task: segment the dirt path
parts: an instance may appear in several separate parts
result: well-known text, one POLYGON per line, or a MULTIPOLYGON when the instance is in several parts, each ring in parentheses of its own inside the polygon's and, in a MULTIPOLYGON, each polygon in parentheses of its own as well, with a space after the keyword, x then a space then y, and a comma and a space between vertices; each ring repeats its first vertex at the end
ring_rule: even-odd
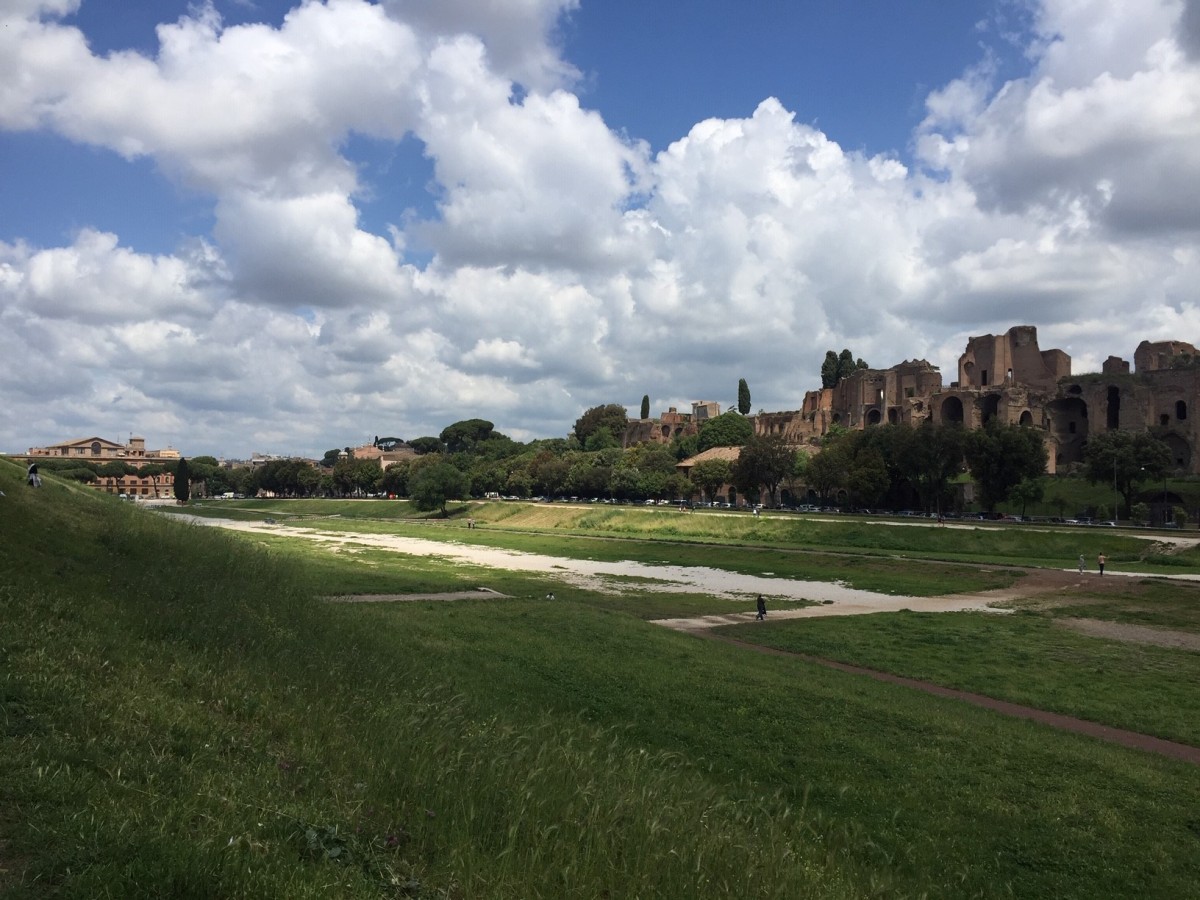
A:
POLYGON ((765 654, 799 659, 847 673, 866 676, 883 682, 900 685, 932 695, 962 701, 1006 715, 1029 720, 1063 730, 1088 736, 1142 751, 1155 753, 1200 766, 1200 747, 1166 740, 1073 717, 996 699, 984 695, 948 688, 932 683, 839 662, 750 643, 709 631, 697 633, 702 637, 735 645, 744 649, 765 654))

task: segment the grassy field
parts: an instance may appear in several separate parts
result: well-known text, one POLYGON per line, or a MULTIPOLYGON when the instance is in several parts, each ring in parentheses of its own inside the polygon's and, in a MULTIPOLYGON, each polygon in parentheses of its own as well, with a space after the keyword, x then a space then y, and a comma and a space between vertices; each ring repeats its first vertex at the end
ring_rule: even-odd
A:
MULTIPOLYGON (((1055 624, 1064 615, 1127 618, 1128 601, 1107 599, 1102 605, 1036 610, 1005 617, 975 613, 924 614, 908 612, 891 615, 770 622, 768 627, 718 629, 741 639, 791 651, 846 662, 1200 746, 1200 652, 1104 640, 1073 633, 1055 624)), ((1168 589, 1181 595, 1175 600, 1189 609, 1187 617, 1173 617, 1177 627, 1199 636, 1200 587, 1171 585, 1168 589)), ((1162 624, 1164 617, 1146 615, 1141 620, 1162 624)), ((1140 595, 1134 605, 1148 602, 1140 595)))
MULTIPOLYGON (((240 536, 176 524, 52 479, 38 492, 21 486, 19 469, 0 461, 0 780, 0 895, 19 897, 227 896, 232 897, 998 897, 1195 896, 1200 888, 1200 770, 812 665, 672 633, 642 620, 662 609, 707 608, 712 598, 594 593, 538 578, 356 548, 339 552, 273 536, 240 536), (483 583, 513 599, 389 604, 329 604, 326 594, 458 590, 483 583)), ((965 671, 1000 643, 963 616, 958 657, 926 647, 919 655, 965 671)), ((1058 632, 1044 615, 993 620, 1024 623, 1042 655, 1058 632)), ((1072 650, 1050 665, 1086 681, 1092 660, 1072 650)), ((719 534, 657 543, 660 560, 707 539, 713 556, 719 534)), ((514 539, 533 526, 488 521, 471 538, 498 532, 514 539)), ((1161 603, 1160 616, 1185 622, 1189 606, 1161 603)), ((1093 682, 1098 695, 1117 690, 1115 678, 1093 682)), ((1113 617, 1134 605, 1109 596, 1113 617)), ((542 532, 530 540, 580 540, 542 532)))

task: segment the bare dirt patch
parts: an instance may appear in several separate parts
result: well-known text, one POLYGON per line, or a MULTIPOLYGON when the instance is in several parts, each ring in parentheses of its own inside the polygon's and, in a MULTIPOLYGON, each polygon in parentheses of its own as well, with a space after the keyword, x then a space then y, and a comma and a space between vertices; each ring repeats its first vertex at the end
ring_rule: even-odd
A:
POLYGON ((416 594, 369 594, 336 596, 327 598, 330 602, 349 603, 410 602, 431 601, 449 601, 469 599, 510 599, 505 595, 491 589, 482 587, 467 591, 416 594))
POLYGON ((1146 626, 1095 619, 1069 617, 1056 619, 1054 624, 1090 636, 1127 642, 1174 648, 1179 648, 1200 653, 1200 635, 1196 634, 1146 626))

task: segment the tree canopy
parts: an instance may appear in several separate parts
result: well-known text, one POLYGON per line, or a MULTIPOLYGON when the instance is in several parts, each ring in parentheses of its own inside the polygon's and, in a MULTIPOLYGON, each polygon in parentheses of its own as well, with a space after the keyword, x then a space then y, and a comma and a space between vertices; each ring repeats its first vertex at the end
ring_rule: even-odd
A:
POLYGON ((747 418, 734 411, 729 411, 706 421, 699 430, 697 445, 699 452, 715 447, 722 446, 738 447, 743 445, 753 435, 753 426, 747 418))
POLYGON ((832 350, 827 351, 821 367, 822 388, 832 388, 857 370, 869 368, 868 364, 861 358, 856 359, 847 347, 839 354, 832 350))
POLYGON ((575 422, 574 433, 581 446, 588 446, 588 439, 600 431, 607 431, 616 446, 620 446, 628 424, 628 417, 625 407, 619 404, 607 404, 590 408, 575 422))
POLYGON ((487 440, 493 435, 494 425, 491 421, 476 418, 466 420, 462 420, 446 427, 440 434, 440 439, 449 453, 468 452, 478 444, 487 440))
POLYGON ((711 502, 714 498, 717 490, 723 485, 732 481, 732 467, 729 461, 722 459, 711 459, 701 461, 692 466, 691 473, 691 480, 711 502))
POLYGON ((426 511, 439 510, 445 517, 447 501, 462 499, 466 496, 469 485, 469 477, 448 462, 437 462, 431 465, 424 466, 411 477, 409 484, 409 494, 414 505, 417 509, 426 511))
POLYGON ((1046 472, 1046 453, 1041 432, 1028 427, 1000 423, 994 419, 983 428, 967 432, 964 444, 964 454, 972 475, 980 490, 980 504, 989 512, 994 511, 996 505, 1005 500, 1010 490, 1025 480, 1039 477, 1046 472))
MULTIPOLYGON (((1117 431, 1108 431, 1091 436, 1085 448, 1083 474, 1091 483, 1111 483, 1124 500, 1125 518, 1130 516, 1133 493, 1142 482, 1162 478, 1169 472, 1172 462, 1170 451, 1165 442, 1147 432, 1136 433, 1117 431)), ((1114 511, 1114 515, 1119 516, 1119 511, 1114 511)))
POLYGON ((771 504, 777 502, 779 485, 795 470, 795 452, 789 448, 781 435, 762 436, 751 436, 742 448, 738 459, 733 467, 733 481, 738 490, 753 501, 766 489, 771 504))
POLYGON ((640 414, 640 418, 644 420, 650 418, 650 399, 648 394, 643 396, 641 403, 640 414))
POLYGON ((418 455, 422 455, 432 453, 439 453, 444 449, 441 439, 430 436, 423 436, 412 440, 408 443, 418 455))

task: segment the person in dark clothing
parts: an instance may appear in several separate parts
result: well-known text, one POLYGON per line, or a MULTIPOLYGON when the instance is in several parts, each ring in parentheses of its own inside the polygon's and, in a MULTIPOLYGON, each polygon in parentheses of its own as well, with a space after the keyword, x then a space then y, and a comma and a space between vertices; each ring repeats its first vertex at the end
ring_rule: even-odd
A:
POLYGON ((756 620, 764 620, 767 613, 765 601, 762 595, 758 594, 756 603, 757 609, 756 620))
POLYGON ((38 467, 36 463, 31 463, 27 470, 27 481, 30 486, 35 487, 41 487, 41 480, 38 471, 38 467))

